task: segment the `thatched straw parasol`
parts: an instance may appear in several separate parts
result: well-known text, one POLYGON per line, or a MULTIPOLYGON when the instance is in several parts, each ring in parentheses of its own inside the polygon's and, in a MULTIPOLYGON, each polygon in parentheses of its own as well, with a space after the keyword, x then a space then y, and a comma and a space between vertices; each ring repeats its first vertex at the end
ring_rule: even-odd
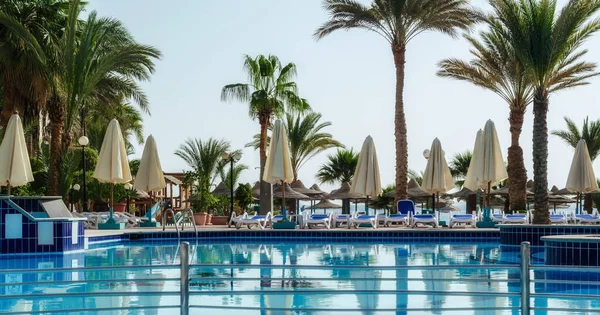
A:
POLYGON ((216 187, 211 193, 211 194, 219 196, 231 196, 231 190, 227 186, 225 183, 221 182, 220 184, 216 186, 216 187))
MULTIPOLYGON (((284 189, 285 197, 291 199, 309 199, 309 197, 292 189, 289 184, 285 183, 284 185, 284 189)), ((273 194, 274 197, 278 198, 282 198, 283 194, 282 193, 281 185, 274 185, 273 194)))
POLYGON ((321 190, 319 186, 316 183, 314 184, 309 188, 320 193, 321 194, 327 194, 327 193, 321 190))
POLYGON ((330 201, 327 199, 323 199, 313 207, 316 209, 338 209, 343 207, 330 201))
POLYGON ((308 196, 311 197, 313 196, 322 194, 322 192, 308 188, 306 188, 301 180, 297 180, 297 181, 291 184, 290 187, 295 191, 308 196))
POLYGON ((357 193, 352 193, 350 184, 348 182, 344 182, 339 189, 333 191, 329 194, 328 199, 359 199, 364 197, 361 194, 357 193))
POLYGON ((555 185, 554 184, 550 190, 550 193, 553 194, 554 194, 559 191, 559 188, 555 185))
POLYGON ((462 199, 466 199, 468 196, 477 194, 477 192, 475 191, 473 191, 465 187, 463 187, 460 191, 450 194, 451 197, 462 199))

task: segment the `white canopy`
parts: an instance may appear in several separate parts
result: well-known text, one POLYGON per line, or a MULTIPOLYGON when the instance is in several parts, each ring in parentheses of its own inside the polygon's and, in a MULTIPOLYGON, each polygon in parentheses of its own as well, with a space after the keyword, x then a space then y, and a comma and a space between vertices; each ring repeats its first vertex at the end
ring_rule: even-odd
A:
POLYGON ((483 132, 479 131, 477 136, 472 158, 464 185, 467 189, 474 190, 481 188, 485 188, 488 184, 492 185, 501 181, 508 177, 497 134, 493 121, 488 120, 486 124, 483 132))
POLYGON ((11 186, 16 187, 24 185, 34 180, 32 172, 21 120, 18 114, 13 114, 10 119, 7 126, 2 143, 0 145, 0 186, 11 186))
POLYGON ((273 127, 271 139, 263 176, 263 180, 272 184, 281 183, 281 181, 287 183, 291 183, 294 177, 290 158, 289 147, 284 126, 280 120, 276 120, 273 127))
POLYGON ((365 196, 378 196, 382 190, 377 156, 374 142, 371 136, 368 136, 365 140, 362 147, 352 181, 351 193, 358 193, 365 196))
POLYGON ((131 182, 132 178, 129 167, 125 145, 125 144, 119 124, 117 120, 113 118, 110 122, 103 141, 95 171, 93 176, 102 182, 115 184, 131 182))
POLYGON ((566 188, 580 193, 597 191, 598 187, 592 164, 588 149, 585 140, 581 139, 578 143, 573 157, 567 181, 566 188))
POLYGON ((449 191, 455 187, 452 175, 446 161, 442 148, 441 143, 438 138, 435 138, 431 147, 429 156, 423 178, 422 187, 424 189, 430 193, 443 193, 449 191))
POLYGON ((152 135, 147 138, 146 142, 140 163, 138 172, 137 172, 134 184, 134 188, 148 192, 154 191, 158 191, 166 187, 166 183, 164 177, 158 153, 156 141, 152 135))

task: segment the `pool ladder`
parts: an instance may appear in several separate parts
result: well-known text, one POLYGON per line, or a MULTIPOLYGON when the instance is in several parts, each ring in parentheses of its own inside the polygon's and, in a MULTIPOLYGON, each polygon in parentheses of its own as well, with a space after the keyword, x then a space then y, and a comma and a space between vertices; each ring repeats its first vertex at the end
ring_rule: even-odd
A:
POLYGON ((198 233, 194 218, 192 209, 188 208, 179 213, 183 214, 178 222, 176 218, 175 213, 171 208, 167 208, 162 218, 163 232, 166 228, 166 221, 169 213, 171 214, 177 233, 178 239, 180 239, 180 234, 178 225, 181 224, 181 230, 184 231, 184 226, 187 221, 192 224, 195 234, 196 238, 198 237, 198 233))

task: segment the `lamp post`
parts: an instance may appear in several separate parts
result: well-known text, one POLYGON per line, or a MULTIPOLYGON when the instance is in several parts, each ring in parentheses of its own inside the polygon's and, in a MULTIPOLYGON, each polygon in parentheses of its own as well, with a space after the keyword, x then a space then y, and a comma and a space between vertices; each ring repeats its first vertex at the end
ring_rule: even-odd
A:
POLYGON ((83 174, 82 189, 83 187, 82 194, 83 192, 82 210, 83 212, 87 212, 88 210, 87 188, 86 183, 86 169, 85 152, 85 148, 89 143, 89 139, 84 135, 85 136, 81 136, 78 140, 79 145, 80 144, 82 151, 82 168, 83 174))
POLYGON ((71 212, 74 212, 74 192, 80 190, 80 185, 78 184, 74 184, 73 186, 72 184, 70 195, 70 208, 71 212))
POLYGON ((232 153, 223 152, 221 156, 223 161, 226 163, 230 163, 230 212, 228 218, 228 223, 231 219, 234 211, 234 193, 233 189, 234 183, 233 170, 234 162, 238 162, 241 158, 242 154, 240 152, 232 153))

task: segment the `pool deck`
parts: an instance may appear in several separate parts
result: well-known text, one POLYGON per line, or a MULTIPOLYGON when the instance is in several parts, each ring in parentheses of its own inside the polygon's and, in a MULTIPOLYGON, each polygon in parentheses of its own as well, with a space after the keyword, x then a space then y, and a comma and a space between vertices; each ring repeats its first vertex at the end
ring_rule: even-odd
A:
MULTIPOLYGON (((371 232, 375 231, 386 232, 406 231, 415 232, 425 232, 429 233, 438 231, 442 232, 456 232, 458 233, 467 231, 476 233, 479 232, 496 232, 500 230, 497 228, 455 228, 451 229, 446 227, 434 228, 417 228, 395 227, 382 227, 377 229, 365 228, 356 229, 338 228, 329 230, 321 228, 322 229, 306 229, 284 230, 274 230, 269 228, 264 230, 253 228, 251 231, 267 233, 279 231, 285 231, 303 233, 319 231, 320 232, 371 232)), ((120 235, 144 233, 172 233, 176 231, 174 227, 167 227, 164 232, 162 228, 142 228, 136 227, 122 230, 95 230, 91 229, 85 230, 85 237, 92 237, 105 236, 120 235)), ((223 231, 244 233, 250 230, 246 228, 238 230, 224 226, 197 226, 198 233, 214 232, 223 231)), ((192 227, 186 227, 184 231, 187 232, 193 231, 192 227)))

